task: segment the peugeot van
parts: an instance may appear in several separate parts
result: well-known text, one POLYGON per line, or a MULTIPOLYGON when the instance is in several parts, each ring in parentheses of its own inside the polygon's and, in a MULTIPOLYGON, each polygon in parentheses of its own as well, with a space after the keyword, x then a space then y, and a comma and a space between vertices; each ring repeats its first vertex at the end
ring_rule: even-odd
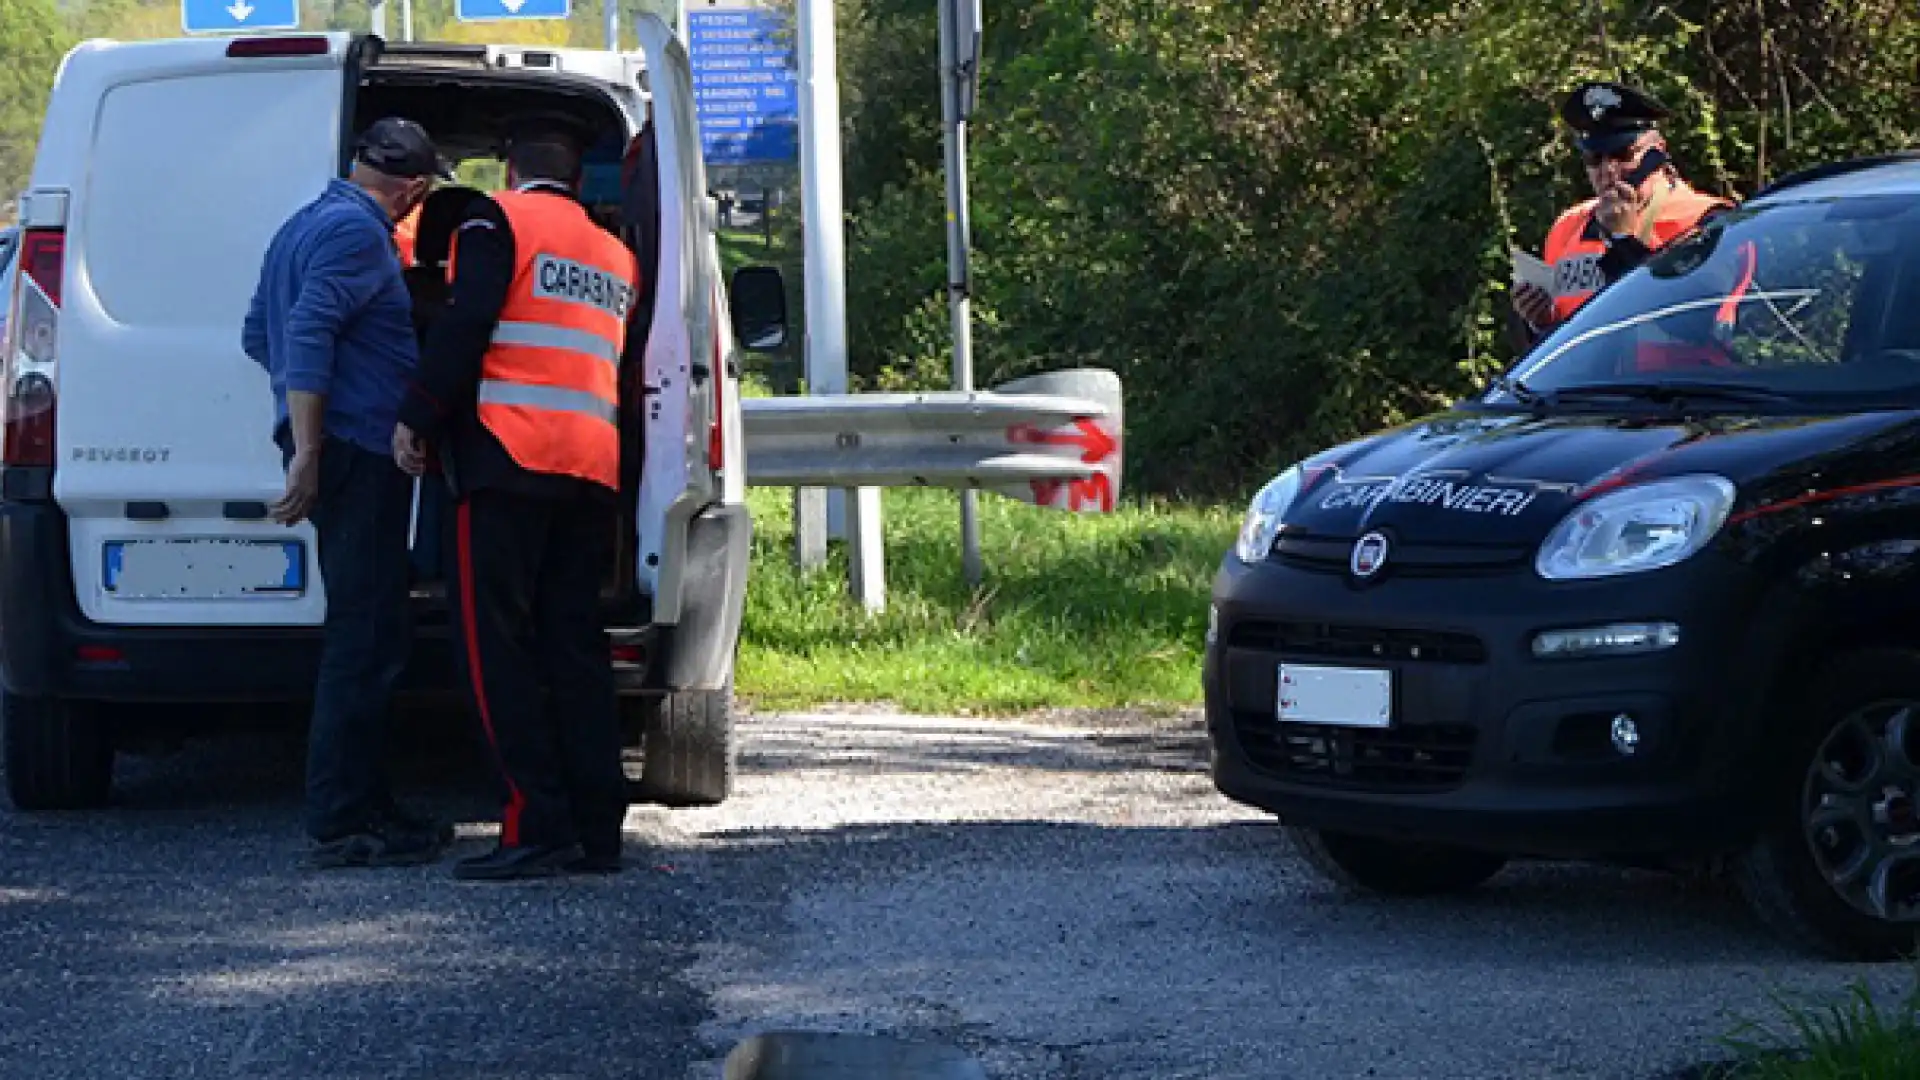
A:
MULTIPOLYGON (((401 45, 347 32, 78 45, 59 66, 22 210, 17 276, 4 348, 4 446, 0 453, 0 695, 7 792, 20 810, 98 806, 110 797, 117 748, 141 740, 153 716, 304 703, 312 693, 326 599, 309 526, 280 527, 266 510, 285 486, 266 374, 241 352, 240 330, 267 242, 284 219, 347 169, 355 133, 377 118, 399 114, 421 122, 453 163, 499 159, 506 127, 522 114, 562 112, 599 133, 586 161, 584 201, 639 254, 644 287, 621 377, 625 489, 619 561, 607 569, 603 610, 632 750, 636 798, 674 805, 719 803, 733 783, 732 669, 746 586, 750 525, 745 504, 734 309, 723 289, 686 49, 658 17, 639 18, 639 54, 510 46, 401 45)), ((438 528, 445 488, 423 482, 415 537, 417 638, 405 689, 412 699, 460 698, 438 528)), ((446 212, 478 189, 440 191, 423 211, 413 285, 423 326, 445 288, 446 212)), ((749 268, 733 283, 753 295, 756 340, 779 344, 786 314, 764 268, 749 268)))
POLYGON ((1480 392, 1438 414, 1321 451, 1283 470, 1256 494, 1214 584, 1203 674, 1213 778, 1227 798, 1276 814, 1313 865, 1337 882, 1390 894, 1434 894, 1476 888, 1516 858, 1561 858, 1726 871, 1768 925, 1836 958, 1886 959, 1914 948, 1920 920, 1920 154, 1840 162, 1787 178, 1685 237, 1600 293, 1480 392))

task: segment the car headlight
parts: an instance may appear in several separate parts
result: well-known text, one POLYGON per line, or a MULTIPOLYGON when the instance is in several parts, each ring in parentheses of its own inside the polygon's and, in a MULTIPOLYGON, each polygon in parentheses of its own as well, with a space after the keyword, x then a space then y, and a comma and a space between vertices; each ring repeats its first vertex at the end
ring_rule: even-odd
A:
POLYGON ((1724 524, 1735 500, 1736 487, 1723 477, 1702 474, 1654 481, 1614 491, 1572 509, 1543 541, 1536 558, 1537 573, 1550 580, 1590 579, 1650 571, 1674 565, 1699 552, 1724 524))
POLYGON ((1269 553, 1285 514, 1302 489, 1302 470, 1296 465, 1288 468, 1260 489, 1249 506, 1235 546, 1235 554, 1243 563, 1254 564, 1263 561, 1269 553))

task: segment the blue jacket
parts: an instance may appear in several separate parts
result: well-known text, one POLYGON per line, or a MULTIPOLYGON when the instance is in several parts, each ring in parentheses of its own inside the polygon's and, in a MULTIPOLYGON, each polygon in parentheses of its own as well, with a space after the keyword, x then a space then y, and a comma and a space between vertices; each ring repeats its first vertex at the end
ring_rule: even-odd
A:
POLYGON ((335 178, 319 196, 285 221, 268 247, 242 333, 242 349, 270 374, 276 409, 276 429, 288 419, 288 391, 326 394, 325 433, 382 455, 390 455, 397 414, 419 361, 410 300, 393 240, 393 222, 373 198, 354 184, 335 178))

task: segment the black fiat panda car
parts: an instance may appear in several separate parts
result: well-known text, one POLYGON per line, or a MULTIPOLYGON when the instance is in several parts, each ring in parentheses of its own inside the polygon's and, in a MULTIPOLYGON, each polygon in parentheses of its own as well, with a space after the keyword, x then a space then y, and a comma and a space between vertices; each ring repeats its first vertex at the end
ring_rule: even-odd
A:
POLYGON ((1213 782, 1226 797, 1277 814, 1314 867, 1344 884, 1402 895, 1472 889, 1515 858, 1566 858, 1727 870, 1767 924, 1834 958, 1883 959, 1914 948, 1920 917, 1920 153, 1831 164, 1785 179, 1686 237, 1601 293, 1480 393, 1439 414, 1325 450, 1284 470, 1257 493, 1213 587, 1203 674, 1213 782))

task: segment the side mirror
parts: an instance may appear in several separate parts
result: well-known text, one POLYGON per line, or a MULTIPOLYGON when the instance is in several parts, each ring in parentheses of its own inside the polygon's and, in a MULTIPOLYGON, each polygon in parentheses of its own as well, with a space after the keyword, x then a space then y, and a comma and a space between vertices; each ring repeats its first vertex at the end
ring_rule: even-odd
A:
POLYGON ((746 266, 735 271, 729 291, 733 335, 742 348, 753 351, 770 352, 782 348, 787 340, 787 302, 783 278, 779 270, 770 266, 746 266))

